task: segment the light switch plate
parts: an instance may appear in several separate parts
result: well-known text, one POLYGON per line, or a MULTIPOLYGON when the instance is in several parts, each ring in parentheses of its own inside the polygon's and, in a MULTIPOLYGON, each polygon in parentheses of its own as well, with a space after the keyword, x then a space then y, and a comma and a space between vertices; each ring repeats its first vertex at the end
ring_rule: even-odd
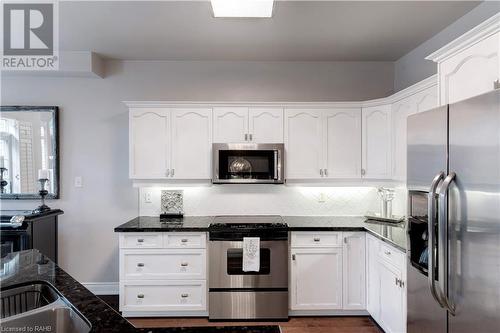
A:
POLYGON ((80 188, 83 187, 83 181, 82 176, 76 176, 74 179, 74 185, 76 188, 80 188))
POLYGON ((152 195, 150 191, 146 191, 144 194, 144 202, 147 203, 152 203, 152 195))

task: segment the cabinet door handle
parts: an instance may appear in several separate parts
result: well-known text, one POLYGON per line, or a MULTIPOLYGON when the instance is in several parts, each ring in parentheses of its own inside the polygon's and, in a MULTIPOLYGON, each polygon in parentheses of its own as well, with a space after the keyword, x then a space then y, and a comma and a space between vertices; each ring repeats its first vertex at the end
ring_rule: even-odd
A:
POLYGON ((400 287, 403 288, 404 288, 404 286, 405 284, 403 280, 400 280, 400 287))
POLYGON ((139 294, 138 293, 137 298, 142 299, 144 298, 144 294, 139 294))
POLYGON ((175 171, 175 169, 171 169, 171 177, 174 177, 175 171))
POLYGON ((395 281, 395 285, 398 285, 398 279, 396 276, 395 281))
POLYGON ((323 177, 323 169, 320 169, 320 176, 323 177))
POLYGON ((391 255, 391 252, 389 251, 385 251, 383 252, 387 255, 391 255))
POLYGON ((366 173, 366 171, 363 167, 361 170, 361 175, 363 175, 363 177, 366 173))
POLYGON ((493 89, 500 89, 500 79, 498 79, 494 81, 493 85, 493 89))
POLYGON ((186 293, 182 294, 181 295, 182 298, 187 298, 189 295, 186 293))
POLYGON ((170 174, 170 170, 168 169, 166 169, 166 175, 168 178, 170 174))
POLYGON ((249 141, 252 141, 253 139, 253 134, 249 134, 249 141))
POLYGON ((245 141, 248 141, 248 135, 246 132, 245 137, 245 141))
POLYGON ((347 244, 348 242, 347 241, 347 237, 344 237, 344 243, 347 244))
POLYGON ((182 262, 181 265, 183 267, 187 267, 188 265, 188 263, 186 262, 182 262))
POLYGON ((324 169, 324 175, 327 176, 328 176, 328 170, 326 169, 324 169))
POLYGON ((138 262, 137 267, 144 267, 144 263, 139 263, 138 262))
POLYGON ((292 260, 295 261, 296 259, 296 255, 294 254, 292 254, 292 260))

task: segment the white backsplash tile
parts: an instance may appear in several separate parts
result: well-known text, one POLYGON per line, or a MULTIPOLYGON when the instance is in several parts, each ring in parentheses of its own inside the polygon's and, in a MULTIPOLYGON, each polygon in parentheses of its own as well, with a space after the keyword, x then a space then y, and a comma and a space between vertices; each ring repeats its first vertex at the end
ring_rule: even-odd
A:
MULTIPOLYGON (((167 187, 171 189, 182 189, 184 194, 184 215, 235 215, 242 214, 246 215, 267 214, 292 215, 328 215, 345 216, 364 215, 367 211, 378 212, 380 208, 380 200, 375 187, 315 187, 293 186, 259 185, 216 185, 201 187, 167 187)), ((140 208, 140 215, 149 216, 156 216, 160 214, 161 206, 161 190, 167 188, 151 187, 140 188, 139 194, 140 208), (146 204, 145 199, 147 191, 151 192, 151 202, 146 204)), ((397 187, 393 208, 394 214, 402 214, 406 209, 406 189, 397 187)))

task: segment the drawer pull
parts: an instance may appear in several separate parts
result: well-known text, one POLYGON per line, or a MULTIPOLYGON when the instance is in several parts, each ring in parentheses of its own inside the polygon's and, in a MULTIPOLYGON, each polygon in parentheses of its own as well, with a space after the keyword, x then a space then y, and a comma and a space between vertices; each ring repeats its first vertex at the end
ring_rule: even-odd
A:
POLYGON ((138 244, 139 243, 143 243, 144 241, 144 239, 137 239, 138 244))
POLYGON ((182 299, 183 298, 187 298, 189 296, 186 292, 185 294, 181 294, 182 299))
POLYGON ((138 293, 137 298, 142 299, 144 298, 144 294, 139 294, 138 293))
POLYGON ((389 251, 385 251, 383 252, 387 255, 391 255, 391 252, 389 251))
POLYGON ((137 267, 144 267, 144 263, 139 263, 138 262, 137 267))
POLYGON ((316 242, 319 242, 320 240, 320 238, 318 237, 313 239, 315 243, 316 242))
POLYGON ((188 239, 184 238, 182 239, 181 240, 182 243, 187 243, 188 241, 188 239))
POLYGON ((188 266, 188 263, 187 262, 183 262, 182 261, 181 266, 184 267, 188 266))

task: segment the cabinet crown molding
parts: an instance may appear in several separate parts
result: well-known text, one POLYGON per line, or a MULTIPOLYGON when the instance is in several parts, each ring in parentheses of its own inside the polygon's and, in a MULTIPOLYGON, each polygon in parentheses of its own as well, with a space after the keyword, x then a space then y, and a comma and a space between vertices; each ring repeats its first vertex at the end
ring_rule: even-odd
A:
POLYGON ((478 42, 500 31, 500 13, 497 13, 482 23, 447 44, 426 57, 425 59, 439 63, 478 42))

